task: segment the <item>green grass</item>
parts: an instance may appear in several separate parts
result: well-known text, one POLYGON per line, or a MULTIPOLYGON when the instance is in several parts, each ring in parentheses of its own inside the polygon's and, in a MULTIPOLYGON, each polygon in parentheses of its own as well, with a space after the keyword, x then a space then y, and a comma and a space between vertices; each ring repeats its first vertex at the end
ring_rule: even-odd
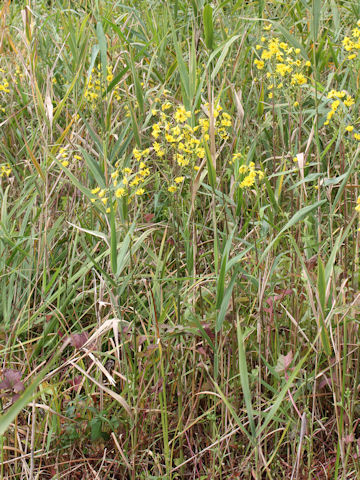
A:
POLYGON ((202 1, 39 1, 2 2, 0 13, 0 388, 0 478, 13 479, 82 478, 131 479, 360 479, 359 454, 359 212, 359 69, 360 9, 357 1, 202 1))

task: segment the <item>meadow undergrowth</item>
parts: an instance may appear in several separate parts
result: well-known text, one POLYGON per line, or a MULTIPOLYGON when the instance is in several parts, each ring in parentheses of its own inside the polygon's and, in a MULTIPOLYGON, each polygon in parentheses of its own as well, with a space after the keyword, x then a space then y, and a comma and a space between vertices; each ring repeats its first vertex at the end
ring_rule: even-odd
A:
POLYGON ((0 11, 0 478, 13 479, 292 479, 360 479, 359 262, 360 219, 359 164, 360 134, 359 104, 360 6, 355 0, 223 1, 95 0, 3 0, 0 11))

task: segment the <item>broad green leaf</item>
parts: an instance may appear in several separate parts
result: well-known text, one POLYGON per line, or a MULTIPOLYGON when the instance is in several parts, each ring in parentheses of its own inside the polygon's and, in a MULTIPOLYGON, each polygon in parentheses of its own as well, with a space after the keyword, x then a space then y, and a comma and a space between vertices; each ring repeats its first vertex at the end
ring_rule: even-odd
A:
POLYGON ((213 10, 210 4, 206 4, 204 8, 203 13, 203 19, 204 31, 205 43, 207 47, 209 50, 213 50, 214 46, 214 36, 213 15, 213 10))

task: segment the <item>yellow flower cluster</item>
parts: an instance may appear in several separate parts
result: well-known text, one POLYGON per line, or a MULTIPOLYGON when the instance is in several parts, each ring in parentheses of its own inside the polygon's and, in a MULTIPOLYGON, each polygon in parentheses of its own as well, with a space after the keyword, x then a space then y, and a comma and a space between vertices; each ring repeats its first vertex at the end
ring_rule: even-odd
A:
MULTIPOLYGON (((108 193, 109 193, 108 189, 102 189, 99 187, 97 187, 93 189, 92 188, 91 192, 94 197, 90 199, 92 203, 98 202, 103 204, 106 207, 109 199, 108 193)), ((110 213, 110 206, 106 208, 106 213, 110 213)))
POLYGON ((12 169, 9 163, 5 163, 5 164, 0 165, 0 178, 5 177, 9 177, 12 172, 12 169))
MULTIPOLYGON (((255 183, 257 177, 260 182, 264 177, 264 172, 260 170, 255 170, 255 162, 250 162, 248 166, 244 164, 239 167, 238 173, 240 177, 239 180, 239 187, 242 189, 251 188, 255 183)), ((233 161, 235 161, 238 154, 233 154, 233 161)))
POLYGON ((358 20, 357 23, 357 28, 356 26, 352 31, 352 33, 351 38, 347 36, 345 36, 342 42, 345 51, 349 53, 347 57, 348 60, 351 60, 357 58, 360 48, 360 30, 358 27, 360 27, 360 20, 358 20))
POLYGON ((121 169, 120 161, 116 162, 114 171, 111 174, 111 181, 109 187, 103 188, 97 187, 91 190, 92 195, 91 202, 101 204, 106 207, 106 213, 109 213, 111 209, 108 205, 108 203, 110 196, 120 199, 126 197, 129 204, 134 196, 143 196, 146 192, 144 185, 145 180, 150 174, 150 170, 146 162, 150 154, 150 148, 143 150, 139 150, 134 147, 132 155, 137 167, 133 168, 126 167, 121 169))
MULTIPOLYGON (((59 160, 63 166, 64 167, 68 167, 69 165, 70 152, 68 151, 67 147, 61 147, 59 150, 59 160)), ((75 154, 71 156, 73 160, 82 160, 82 157, 76 154, 75 154)))
POLYGON ((4 94, 10 93, 9 84, 8 80, 6 78, 5 73, 6 73, 4 69, 0 68, 0 110, 1 112, 5 113, 5 108, 1 104, 6 105, 7 102, 5 98, 4 99, 4 94))
MULTIPOLYGON (((92 197, 90 201, 109 213, 111 209, 110 200, 123 199, 129 204, 133 198, 146 194, 146 185, 152 169, 158 169, 161 161, 160 169, 163 175, 167 179, 167 191, 173 194, 178 191, 199 167, 196 163, 205 157, 205 144, 210 137, 209 105, 205 104, 202 108, 206 116, 200 116, 200 110, 193 115, 182 104, 178 105, 168 99, 168 92, 164 91, 162 101, 159 97, 154 99, 151 111, 154 122, 151 127, 152 144, 143 150, 134 147, 128 166, 124 168, 124 161, 117 161, 110 176, 108 186, 98 186, 91 190, 92 197), (195 126, 190 124, 196 117, 195 126)), ((222 141, 228 137, 228 128, 232 126, 231 116, 222 110, 221 106, 217 103, 213 109, 215 134, 222 141)), ((66 151, 59 154, 64 155, 66 151)))
MULTIPOLYGON (((255 46, 260 58, 253 60, 257 70, 267 69, 265 77, 271 82, 268 86, 269 91, 268 95, 270 99, 273 98, 273 94, 274 90, 281 91, 287 84, 291 86, 300 86, 307 83, 307 78, 304 74, 305 68, 311 66, 311 61, 304 61, 299 58, 300 49, 291 47, 287 43, 282 41, 277 37, 272 36, 269 38, 263 36, 260 43, 255 46)), ((263 30, 270 30, 268 26, 263 30)))
MULTIPOLYGON (((176 105, 166 98, 161 104, 160 98, 155 98, 154 103, 155 106, 152 110, 152 115, 157 120, 152 126, 152 136, 154 140, 151 146, 156 158, 161 160, 166 158, 166 166, 169 167, 169 160, 172 160, 173 164, 170 175, 181 173, 181 175, 175 177, 169 184, 168 189, 169 193, 176 193, 187 177, 191 177, 191 169, 198 170, 197 162, 205 157, 205 144, 209 139, 210 122, 209 118, 210 114, 210 107, 207 103, 202 107, 207 117, 197 117, 195 126, 190 126, 191 112, 186 110, 183 105, 176 105)), ((213 109, 215 134, 220 140, 225 140, 229 138, 228 129, 232 124, 231 116, 227 113, 222 111, 222 107, 217 103, 213 109)), ((195 114, 199 114, 199 110, 195 114)))
MULTIPOLYGON (((327 99, 333 100, 330 105, 330 110, 327 114, 326 120, 324 123, 325 126, 328 125, 333 118, 337 113, 340 118, 342 113, 347 113, 347 109, 354 105, 355 101, 353 97, 349 93, 344 90, 340 91, 335 90, 331 90, 327 95, 327 99), (338 113, 340 110, 340 114, 338 113)), ((346 132, 351 133, 355 130, 353 125, 347 125, 345 129, 346 132)), ((360 134, 356 132, 353 133, 353 138, 360 141, 360 134)))
MULTIPOLYGON (((114 78, 112 66, 107 66, 106 82, 102 82, 101 67, 98 63, 97 67, 93 68, 85 89, 84 96, 88 100, 90 104, 92 109, 95 109, 97 104, 98 99, 101 97, 106 89, 113 80, 114 78)), ((116 100, 120 100, 119 85, 116 85, 112 91, 113 95, 116 100)))

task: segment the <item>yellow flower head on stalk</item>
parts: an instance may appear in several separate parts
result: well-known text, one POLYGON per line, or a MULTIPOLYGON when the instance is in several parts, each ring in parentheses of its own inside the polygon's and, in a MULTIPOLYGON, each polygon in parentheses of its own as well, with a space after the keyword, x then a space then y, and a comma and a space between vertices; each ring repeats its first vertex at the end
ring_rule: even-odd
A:
POLYGON ((167 101, 163 103, 162 107, 161 107, 163 112, 171 108, 172 106, 172 104, 168 101, 167 101))
POLYGON ((177 190, 177 186, 173 185, 172 185, 168 187, 168 191, 171 193, 175 193, 177 190))
POLYGON ((187 119, 191 117, 191 112, 186 110, 184 106, 179 106, 181 107, 178 107, 174 115, 176 122, 180 123, 184 123, 187 119))
POLYGON ((2 164, 0 168, 0 178, 5 177, 9 177, 12 172, 12 171, 11 167, 9 163, 4 163, 6 164, 2 164))
POLYGON ((152 136, 157 139, 158 138, 161 131, 161 128, 159 124, 157 123, 155 123, 152 127, 152 136))
POLYGON ((261 60, 255 59, 254 63, 256 66, 258 70, 262 70, 264 68, 265 64, 263 60, 261 60))
POLYGON ((355 100, 349 95, 347 95, 346 100, 345 99, 344 104, 348 107, 352 106, 355 102, 355 100))
POLYGON ((296 73, 292 75, 291 85, 292 84, 302 85, 307 83, 307 79, 306 78, 303 74, 299 73, 296 73))
POLYGON ((119 188, 115 191, 115 196, 118 198, 120 198, 124 196, 126 192, 124 188, 121 187, 119 188))
POLYGON ((360 49, 360 40, 359 42, 360 37, 359 20, 357 23, 357 27, 353 28, 351 34, 351 39, 349 36, 345 36, 342 42, 345 51, 349 53, 347 57, 348 60, 352 60, 358 57, 358 52, 360 49))
POLYGON ((142 157, 142 152, 138 150, 135 147, 133 150, 133 155, 136 160, 140 161, 142 157))
POLYGON ((221 126, 226 127, 231 127, 232 124, 231 117, 228 113, 224 112, 222 113, 221 126))

